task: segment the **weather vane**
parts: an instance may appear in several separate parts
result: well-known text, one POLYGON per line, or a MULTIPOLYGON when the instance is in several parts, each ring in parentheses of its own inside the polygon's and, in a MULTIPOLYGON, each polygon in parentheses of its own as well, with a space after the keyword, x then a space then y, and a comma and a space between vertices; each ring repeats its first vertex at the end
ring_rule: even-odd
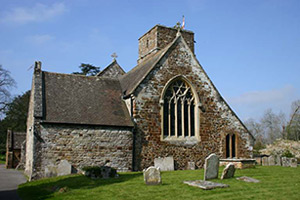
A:
POLYGON ((110 56, 114 59, 112 60, 116 60, 117 56, 118 57, 116 53, 115 52, 110 56))

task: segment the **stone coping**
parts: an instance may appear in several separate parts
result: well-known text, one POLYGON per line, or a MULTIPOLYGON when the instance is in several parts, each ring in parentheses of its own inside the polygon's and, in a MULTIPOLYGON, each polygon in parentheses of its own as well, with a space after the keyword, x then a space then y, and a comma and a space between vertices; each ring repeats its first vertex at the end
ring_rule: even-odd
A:
POLYGON ((231 158, 229 159, 220 159, 220 162, 254 162, 257 160, 253 159, 242 159, 244 158, 237 159, 231 158))

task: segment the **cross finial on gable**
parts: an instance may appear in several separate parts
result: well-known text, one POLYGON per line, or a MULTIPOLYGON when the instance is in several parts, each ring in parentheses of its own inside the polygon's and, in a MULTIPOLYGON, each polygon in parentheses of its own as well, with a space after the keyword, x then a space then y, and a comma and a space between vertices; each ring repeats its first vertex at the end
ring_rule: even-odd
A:
POLYGON ((116 53, 115 52, 110 56, 114 59, 112 60, 116 60, 117 56, 118 57, 116 53))

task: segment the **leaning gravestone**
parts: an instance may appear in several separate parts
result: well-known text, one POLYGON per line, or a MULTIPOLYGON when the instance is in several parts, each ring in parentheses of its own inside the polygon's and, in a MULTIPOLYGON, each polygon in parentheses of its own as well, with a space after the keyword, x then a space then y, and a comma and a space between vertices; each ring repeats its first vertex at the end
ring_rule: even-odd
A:
POLYGON ((188 162, 187 167, 188 170, 195 170, 195 162, 188 162))
POLYGON ((72 165, 66 160, 61 160, 58 166, 57 167, 57 176, 61 176, 71 174, 72 172, 72 165))
POLYGON ((172 156, 168 157, 160 158, 155 158, 154 160, 154 164, 156 168, 158 168, 162 171, 174 171, 174 160, 172 156))
POLYGON ((221 179, 225 179, 234 177, 235 169, 235 168, 234 164, 230 163, 229 164, 228 163, 226 167, 225 167, 221 176, 221 179))
POLYGON ((161 178, 160 169, 152 166, 148 168, 143 170, 144 180, 147 185, 157 185, 162 183, 161 178))
POLYGON ((211 154, 205 159, 204 172, 204 180, 215 179, 213 178, 218 178, 219 164, 219 159, 217 155, 215 154, 211 154))
POLYGON ((272 155, 268 157, 268 165, 270 166, 274 166, 275 164, 275 156, 272 155))
POLYGON ((290 158, 290 166, 293 167, 297 167, 298 163, 297 165, 297 159, 295 158, 290 158))
POLYGON ((268 157, 263 157, 262 160, 262 166, 268 166, 269 165, 268 161, 268 157))

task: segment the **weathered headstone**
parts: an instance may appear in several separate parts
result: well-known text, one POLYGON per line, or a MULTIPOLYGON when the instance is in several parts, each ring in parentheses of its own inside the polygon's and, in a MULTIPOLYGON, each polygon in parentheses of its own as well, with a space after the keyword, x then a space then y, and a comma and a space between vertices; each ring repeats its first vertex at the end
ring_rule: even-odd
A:
POLYGON ((217 155, 215 154, 211 154, 205 159, 204 172, 204 180, 215 179, 213 178, 218 178, 219 164, 219 159, 217 155))
POLYGON ((152 166, 148 168, 143 170, 144 180, 147 185, 157 185, 162 183, 160 169, 152 166))
POLYGON ((259 180, 249 177, 245 176, 241 176, 243 177, 239 177, 235 179, 240 180, 246 182, 251 182, 256 183, 261 182, 259 180))
POLYGON ((270 166, 274 166, 275 164, 275 156, 272 155, 268 157, 268 165, 270 166))
POLYGON ((290 166, 290 162, 289 158, 285 157, 282 157, 282 166, 285 167, 289 167, 290 166))
POLYGON ((154 160, 154 164, 156 168, 158 168, 162 171, 174 171, 174 160, 172 156, 168 157, 160 158, 155 158, 154 160))
POLYGON ((268 166, 269 165, 268 161, 268 157, 262 157, 262 166, 268 166))
POLYGON ((297 167, 298 163, 297 165, 297 159, 295 158, 290 158, 290 166, 293 167, 297 167))
POLYGON ((72 165, 66 160, 61 160, 58 166, 57 167, 57 176, 61 176, 71 174, 72 172, 72 165))
POLYGON ((280 155, 276 155, 275 161, 275 165, 280 166, 282 165, 281 158, 281 156, 280 155))
POLYGON ((187 167, 188 170, 195 170, 195 162, 188 162, 187 167))
POLYGON ((224 168, 224 169, 221 176, 221 179, 225 179, 234 177, 235 169, 235 168, 234 164, 230 163, 224 168))
POLYGON ((204 190, 209 190, 217 188, 225 188, 230 186, 226 184, 212 182, 210 181, 197 180, 195 181, 184 181, 185 184, 187 184, 191 186, 198 187, 204 190))

